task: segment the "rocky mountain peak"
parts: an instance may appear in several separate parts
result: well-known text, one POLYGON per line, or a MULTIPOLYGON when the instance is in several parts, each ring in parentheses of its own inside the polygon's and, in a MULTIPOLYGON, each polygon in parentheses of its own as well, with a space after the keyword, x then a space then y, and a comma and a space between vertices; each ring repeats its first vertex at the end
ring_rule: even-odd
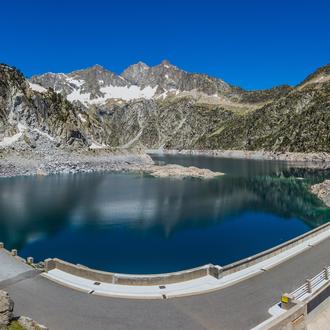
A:
POLYGON ((47 89, 51 87, 57 92, 65 96, 69 101, 78 103, 89 109, 90 105, 101 106, 106 106, 108 102, 112 103, 142 99, 164 99, 170 97, 188 97, 201 102, 222 105, 229 102, 244 102, 258 104, 256 103, 267 102, 275 97, 287 94, 287 90, 282 88, 278 90, 248 92, 229 84, 218 78, 211 77, 206 74, 190 73, 179 68, 165 59, 157 65, 153 66, 149 66, 141 61, 128 67, 119 75, 99 65, 95 65, 91 67, 66 74, 48 74, 32 77, 30 81, 47 89))
POLYGON ((319 68, 314 72, 308 76, 303 81, 303 82, 298 85, 298 86, 302 87, 308 84, 315 83, 322 83, 330 81, 330 63, 319 68))
POLYGON ((91 104, 102 103, 106 102, 113 94, 113 98, 116 98, 121 95, 120 88, 126 88, 131 84, 123 78, 117 75, 113 72, 97 64, 93 66, 66 74, 47 74, 31 77, 30 82, 40 85, 46 88, 52 87, 57 93, 60 93, 66 97, 69 101, 77 103, 83 106, 90 106, 91 104))
POLYGON ((143 83, 143 82, 146 78, 150 69, 150 67, 143 62, 139 61, 139 62, 130 66, 123 71, 120 76, 131 83, 131 84, 138 85, 143 83))
POLYGON ((95 65, 85 69, 77 70, 70 73, 63 75, 66 77, 83 80, 90 83, 94 81, 95 80, 106 79, 116 79, 117 75, 113 72, 99 65, 95 65))
POLYGON ((96 64, 91 67, 90 68, 91 70, 100 71, 105 71, 106 69, 102 66, 98 64, 96 64))
POLYGON ((24 84, 25 88, 27 85, 24 76, 17 68, 9 66, 10 65, 4 64, 0 64, 0 81, 3 83, 13 82, 12 83, 16 82, 16 84, 23 86, 24 84))
POLYGON ((167 66, 171 65, 169 61, 167 59, 163 59, 165 60, 162 60, 161 65, 169 65, 167 66))
POLYGON ((48 74, 37 76, 30 78, 32 83, 38 84, 47 89, 51 87, 57 92, 63 94, 70 102, 77 102, 88 108, 91 104, 104 105, 110 100, 120 100, 129 101, 134 99, 166 98, 170 96, 178 96, 182 93, 186 96, 196 97, 222 94, 231 90, 230 86, 220 79, 212 78, 202 74, 192 74, 180 69, 172 64, 167 60, 163 60, 160 64, 151 67, 141 61, 135 64, 130 66, 125 70, 119 76, 99 65, 95 65, 91 67, 66 74, 48 74))
POLYGON ((177 66, 171 64, 167 59, 165 59, 157 66, 162 67, 166 69, 178 69, 178 67, 175 67, 177 66))
POLYGON ((150 68, 147 64, 142 61, 140 61, 135 64, 135 65, 141 68, 148 69, 150 68))

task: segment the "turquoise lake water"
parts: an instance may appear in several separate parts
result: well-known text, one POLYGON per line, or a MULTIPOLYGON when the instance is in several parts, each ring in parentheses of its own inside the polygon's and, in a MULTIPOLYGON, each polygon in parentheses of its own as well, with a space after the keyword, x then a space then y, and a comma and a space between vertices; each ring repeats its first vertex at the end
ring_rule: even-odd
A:
POLYGON ((284 162, 224 159, 196 156, 153 156, 156 162, 199 166, 225 172, 224 176, 211 180, 154 178, 147 175, 108 173, 46 176, 48 177, 20 177, 0 180, 0 241, 4 241, 7 248, 17 248, 22 257, 33 256, 37 260, 54 257, 104 270, 129 273, 154 273, 175 271, 210 263, 224 265, 274 246, 327 222, 330 217, 330 211, 314 196, 308 192, 308 184, 330 177, 329 171, 299 169, 284 162))

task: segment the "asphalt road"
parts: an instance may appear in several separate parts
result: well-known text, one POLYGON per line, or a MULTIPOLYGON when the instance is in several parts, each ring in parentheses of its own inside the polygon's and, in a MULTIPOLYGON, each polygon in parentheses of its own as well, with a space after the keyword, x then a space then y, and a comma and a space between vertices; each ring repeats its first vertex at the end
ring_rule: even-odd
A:
POLYGON ((3 280, 4 281, 25 273, 26 272, 31 270, 31 268, 23 263, 19 262, 3 249, 0 249, 0 284, 3 280))
POLYGON ((141 329, 145 330, 170 329, 232 329, 237 330, 250 328, 260 323, 269 317, 268 308, 278 302, 282 292, 290 292, 309 278, 322 270, 325 265, 330 265, 330 238, 272 269, 229 287, 210 293, 194 296, 164 300, 137 300, 101 297, 90 295, 60 286, 38 275, 8 284, 4 289, 9 292, 15 302, 15 314, 29 316, 53 330, 68 330, 141 329))

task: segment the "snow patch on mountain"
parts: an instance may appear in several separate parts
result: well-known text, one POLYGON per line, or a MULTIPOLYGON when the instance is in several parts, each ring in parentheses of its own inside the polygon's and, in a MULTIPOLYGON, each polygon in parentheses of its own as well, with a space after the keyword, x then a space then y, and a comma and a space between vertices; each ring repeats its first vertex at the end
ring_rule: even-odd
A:
POLYGON ((29 82, 29 86, 33 91, 37 91, 38 92, 43 93, 47 91, 48 90, 40 85, 33 83, 29 82))
POLYGON ((26 126, 18 122, 17 127, 19 131, 19 132, 12 136, 6 137, 5 136, 1 142, 0 140, 0 147, 5 147, 9 146, 13 144, 20 139, 23 134, 23 133, 27 128, 26 126))
POLYGON ((73 84, 78 87, 80 87, 86 82, 83 80, 79 79, 75 79, 71 77, 69 77, 65 79, 70 83, 73 84))
POLYGON ((18 141, 21 136, 22 136, 22 132, 20 132, 12 136, 8 137, 4 137, 2 141, 0 141, 0 147, 6 147, 11 145, 17 141, 18 141))
POLYGON ((90 104, 91 102, 91 98, 90 100, 91 93, 82 93, 81 94, 80 89, 76 89, 78 90, 75 90, 67 96, 67 100, 71 102, 78 101, 84 104, 90 104))
POLYGON ((111 86, 101 88, 100 91, 105 94, 103 98, 101 98, 105 100, 114 98, 117 99, 130 100, 142 98, 149 99, 151 99, 155 94, 158 86, 157 86, 153 88, 149 86, 144 87, 146 88, 141 88, 137 86, 133 85, 128 87, 129 86, 113 86, 109 85, 111 86))
POLYGON ((81 93, 80 89, 75 90, 67 96, 67 99, 72 102, 75 101, 79 101, 86 105, 98 104, 102 104, 106 103, 110 99, 121 99, 127 101, 143 98, 146 99, 150 99, 156 94, 157 86, 153 88, 149 86, 142 88, 133 85, 131 86, 115 86, 109 85, 111 86, 101 87, 100 91, 103 95, 102 97, 98 97, 91 100, 91 93, 81 93))

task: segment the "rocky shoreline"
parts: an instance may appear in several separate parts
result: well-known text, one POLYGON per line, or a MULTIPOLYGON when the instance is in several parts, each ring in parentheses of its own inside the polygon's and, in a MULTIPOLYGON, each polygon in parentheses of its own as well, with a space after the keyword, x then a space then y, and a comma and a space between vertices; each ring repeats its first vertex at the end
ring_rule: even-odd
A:
POLYGON ((221 175, 224 173, 213 172, 209 170, 175 165, 167 166, 159 166, 155 165, 152 159, 148 154, 193 155, 205 156, 225 158, 264 160, 275 160, 293 163, 295 167, 316 168, 330 168, 330 154, 326 153, 286 153, 263 151, 221 150, 145 150, 134 150, 103 148, 95 149, 81 148, 75 149, 50 147, 48 144, 41 144, 38 148, 32 149, 21 144, 15 144, 15 147, 9 148, 0 148, 0 177, 60 174, 75 173, 110 172, 144 172, 159 177, 186 177, 209 178, 221 175))
POLYGON ((99 149, 101 150, 82 150, 78 151, 58 150, 53 153, 47 153, 31 151, 20 152, 10 151, 0 152, 0 177, 28 176, 35 175, 65 174, 82 173, 121 171, 131 171, 138 170, 144 166, 153 164, 151 157, 143 153, 124 151, 112 151, 99 149))
POLYGON ((152 154, 168 154, 173 155, 177 154, 186 155, 194 155, 215 157, 224 158, 246 159, 263 160, 273 160, 293 162, 297 165, 300 165, 304 167, 316 167, 325 168, 330 167, 330 153, 321 152, 317 153, 309 153, 287 152, 276 152, 260 150, 258 151, 236 150, 174 150, 176 149, 168 150, 159 150, 151 149, 146 152, 152 154))
POLYGON ((149 165, 144 168, 144 171, 155 177, 173 177, 178 178, 191 177, 201 179, 209 179, 224 175, 224 173, 211 171, 212 170, 193 167, 195 166, 185 167, 180 165, 172 164, 162 165, 164 166, 153 165, 149 165))
POLYGON ((326 180, 321 183, 311 186, 311 192, 317 196, 317 197, 323 201, 326 206, 330 207, 330 180, 326 180))
POLYGON ((101 149, 91 150, 87 149, 77 150, 59 149, 46 153, 42 151, 19 150, 7 150, 0 151, 0 177, 31 176, 35 175, 39 176, 43 176, 55 174, 71 174, 82 173, 105 172, 136 172, 149 174, 155 177, 176 177, 213 178, 224 174, 219 172, 214 172, 208 169, 202 169, 195 167, 186 167, 174 164, 161 166, 155 165, 151 157, 143 152, 124 150, 117 150, 101 149))
POLYGON ((55 174, 71 174, 101 172, 134 172, 145 173, 155 177, 171 177, 182 178, 186 177, 203 178, 207 179, 223 175, 223 173, 218 172, 214 172, 208 169, 203 169, 195 167, 186 167, 174 164, 164 165, 155 165, 152 159, 149 155, 142 153, 134 153, 127 151, 119 151, 115 152, 103 149, 90 151, 89 150, 70 152, 62 150, 62 151, 50 154, 34 152, 12 152, 0 153, 0 178, 20 176, 43 176, 55 174))

